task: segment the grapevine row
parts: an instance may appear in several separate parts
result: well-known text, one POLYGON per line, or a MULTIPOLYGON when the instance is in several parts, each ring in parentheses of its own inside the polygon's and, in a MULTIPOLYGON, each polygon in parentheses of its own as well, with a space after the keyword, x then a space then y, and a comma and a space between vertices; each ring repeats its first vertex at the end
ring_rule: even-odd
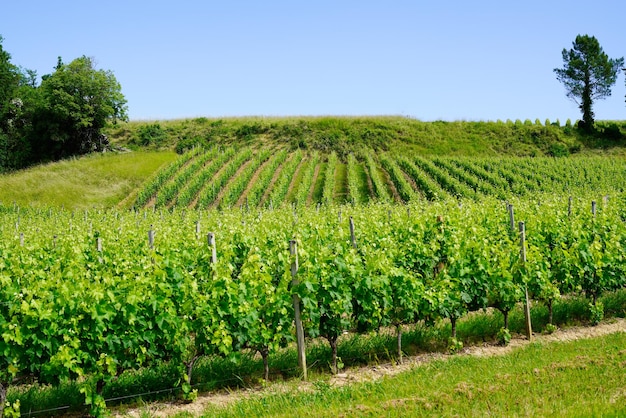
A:
POLYGON ((249 160, 253 156, 251 148, 244 148, 235 155, 232 160, 230 160, 226 166, 221 168, 220 170, 201 191, 196 206, 198 208, 206 208, 214 202, 220 191, 243 164, 249 160))
POLYGON ((155 195, 162 186, 167 181, 183 166, 199 152, 199 148, 195 148, 179 156, 176 160, 171 163, 164 169, 157 172, 154 178, 145 185, 139 193, 135 202, 135 206, 142 207, 146 205, 155 195))

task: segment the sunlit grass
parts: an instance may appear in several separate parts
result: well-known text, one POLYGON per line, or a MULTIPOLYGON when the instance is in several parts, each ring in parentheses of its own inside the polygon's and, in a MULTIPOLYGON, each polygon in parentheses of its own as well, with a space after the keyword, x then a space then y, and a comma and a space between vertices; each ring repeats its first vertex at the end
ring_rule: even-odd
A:
POLYGON ((53 206, 74 209, 98 207, 103 208, 113 207, 128 195, 160 167, 176 157, 175 153, 167 151, 165 152, 136 152, 121 154, 93 154, 82 158, 70 159, 31 168, 0 177, 0 202, 5 205, 16 204, 23 206, 53 206))
POLYGON ((294 385, 286 391, 243 400, 227 407, 212 407, 206 410, 204 416, 221 417, 313 416, 318 417, 386 416, 391 417, 420 416, 623 416, 626 412, 626 389, 624 385, 624 363, 626 359, 626 333, 622 332, 599 338, 548 344, 534 343, 505 355, 488 357, 458 356, 444 360, 435 360, 397 375, 370 382, 334 387, 322 378, 306 386, 294 385))

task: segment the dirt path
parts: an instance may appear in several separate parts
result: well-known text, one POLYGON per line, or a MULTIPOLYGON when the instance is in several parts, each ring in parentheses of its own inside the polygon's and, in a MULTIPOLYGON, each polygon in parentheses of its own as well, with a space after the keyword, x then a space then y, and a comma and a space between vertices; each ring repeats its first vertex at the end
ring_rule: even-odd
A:
MULTIPOLYGON (((207 407, 211 405, 224 406, 252 396, 261 396, 267 394, 287 391, 294 388, 293 382, 276 382, 263 389, 246 389, 234 390, 229 392, 223 391, 199 395, 197 400, 190 404, 163 402, 152 403, 141 407, 134 408, 122 407, 124 412, 113 413, 113 417, 167 417, 175 414, 184 413, 199 417, 207 407)), ((334 386, 340 386, 353 383, 373 381, 407 371, 416 366, 438 359, 445 359, 453 356, 436 352, 419 355, 406 357, 402 365, 387 363, 371 366, 351 368, 331 378, 329 383, 334 386)), ((613 318, 593 327, 583 327, 577 326, 560 329, 550 335, 534 334, 534 341, 544 343, 592 338, 618 332, 626 332, 626 319, 620 318, 613 318)), ((486 356, 503 355, 530 343, 524 336, 514 335, 509 345, 504 347, 486 343, 465 348, 457 355, 486 356)), ((300 390, 313 390, 313 383, 300 383, 300 390)))

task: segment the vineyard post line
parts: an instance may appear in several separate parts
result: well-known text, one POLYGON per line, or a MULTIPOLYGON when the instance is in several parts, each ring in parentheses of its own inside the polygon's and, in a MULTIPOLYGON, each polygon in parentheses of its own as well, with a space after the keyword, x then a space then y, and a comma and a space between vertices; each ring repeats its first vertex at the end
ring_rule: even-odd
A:
POLYGON ((591 203, 591 212, 593 217, 595 218, 596 214, 596 202, 594 199, 591 203))
POLYGON ((349 220, 350 233, 351 239, 351 243, 353 247, 356 251, 357 248, 357 245, 355 235, 355 231, 354 222, 352 217, 350 217, 349 220))
POLYGON ((507 209, 509 214, 510 228, 513 233, 515 230, 515 224, 514 209, 512 204, 508 203, 507 204, 507 209))
MULTIPOLYGON (((532 328, 530 312, 530 302, 528 292, 528 288, 527 284, 524 285, 525 299, 524 314, 525 318, 525 322, 526 334, 529 341, 532 341, 532 328)), ((525 233, 525 222, 521 221, 519 222, 520 242, 520 256, 522 264, 525 265, 526 263, 525 233)))
MULTIPOLYGON (((298 365, 302 368, 303 380, 307 382, 307 372, 304 331, 301 318, 300 307, 300 299, 295 291, 292 295, 294 308, 298 355, 298 365)), ((298 261, 297 240, 289 240, 289 248, 292 261, 291 265, 292 287, 298 286, 299 282, 297 277, 298 267, 298 261)))
POLYGON ((212 231, 207 234, 207 241, 208 245, 211 250, 211 262, 214 266, 217 262, 216 246, 215 239, 215 235, 212 231))

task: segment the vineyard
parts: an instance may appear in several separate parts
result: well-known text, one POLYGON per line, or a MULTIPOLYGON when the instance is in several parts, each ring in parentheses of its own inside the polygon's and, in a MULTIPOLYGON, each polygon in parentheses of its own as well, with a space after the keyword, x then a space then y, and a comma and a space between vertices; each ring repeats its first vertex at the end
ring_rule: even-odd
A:
POLYGON ((542 158, 438 157, 411 157, 389 153, 375 153, 372 149, 350 154, 342 161, 335 153, 322 155, 316 152, 308 153, 300 150, 291 152, 281 149, 262 148, 258 150, 244 147, 239 149, 227 148, 206 150, 194 148, 154 175, 133 199, 125 200, 126 207, 186 208, 197 209, 244 207, 248 208, 276 208, 282 205, 311 206, 318 204, 364 204, 378 202, 412 203, 416 202, 446 200, 452 198, 478 201, 490 196, 503 200, 515 197, 535 197, 545 194, 567 195, 593 192, 606 194, 621 193, 626 182, 626 166, 623 159, 616 157, 542 158))
POLYGON ((175 365, 184 397, 193 398, 192 382, 195 365, 201 358, 215 356, 235 359, 240 352, 258 352, 264 361, 266 378, 268 359, 283 347, 295 344, 298 323, 307 339, 321 339, 331 346, 330 369, 338 369, 337 339, 344 333, 375 333, 387 327, 396 330, 399 362, 403 356, 402 332, 409 325, 451 321, 450 346, 458 346, 454 324, 470 312, 490 307, 502 312, 504 330, 508 327, 508 313, 529 294, 534 303, 550 306, 562 297, 583 293, 588 297, 592 322, 603 318, 599 295, 626 287, 626 199, 613 185, 623 184, 624 162, 611 159, 422 159, 367 152, 341 161, 337 156, 280 151, 257 153, 247 148, 188 152, 154 176, 134 198, 134 209, 77 211, 0 206, 0 353, 0 400, 3 404, 9 388, 26 383, 56 385, 64 381, 77 381, 94 416, 105 413, 104 387, 126 372, 166 362, 175 365), (524 222, 525 242, 521 244, 518 220, 524 222))

